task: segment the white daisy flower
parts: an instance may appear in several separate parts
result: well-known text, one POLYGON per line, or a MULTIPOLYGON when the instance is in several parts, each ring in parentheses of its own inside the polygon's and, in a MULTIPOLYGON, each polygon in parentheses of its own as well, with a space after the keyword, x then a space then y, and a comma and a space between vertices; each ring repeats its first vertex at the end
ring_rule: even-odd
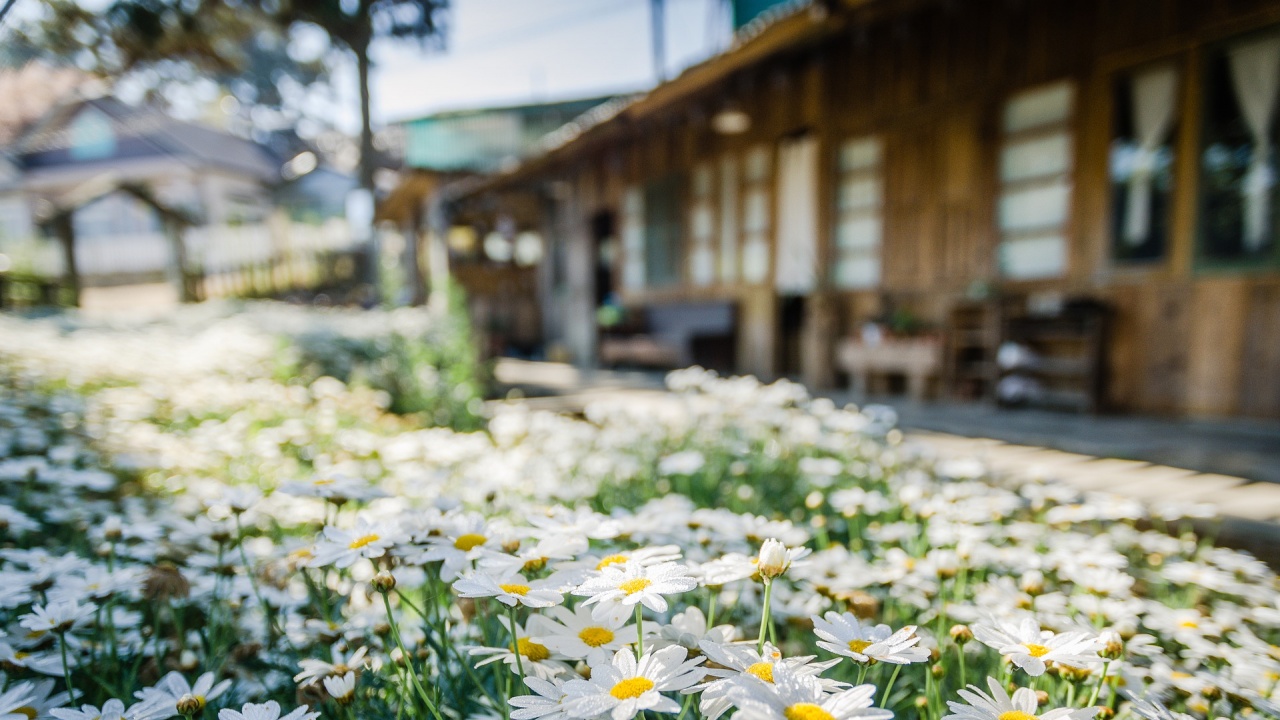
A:
POLYGON ((305 658, 299 661, 299 666, 303 670, 294 676, 294 681, 304 687, 321 682, 324 678, 334 676, 342 676, 349 672, 358 671, 365 667, 368 662, 366 657, 367 647, 360 647, 347 657, 336 645, 331 651, 331 661, 327 661, 310 658, 305 658))
POLYGON ((673 645, 678 645, 691 652, 699 651, 703 642, 711 642, 719 644, 726 644, 741 638, 741 631, 736 625, 724 624, 709 628, 706 617, 698 606, 690 606, 685 610, 674 615, 668 623, 659 627, 652 644, 655 649, 673 645))
POLYGON ((381 557, 402 538, 398 529, 387 523, 360 517, 354 528, 344 529, 333 526, 326 526, 323 531, 323 538, 317 541, 309 566, 314 567, 326 567, 331 565, 338 568, 348 568, 360 559, 372 559, 381 557))
MULTIPOLYGON (((799 674, 817 677, 819 673, 839 663, 839 658, 813 664, 813 656, 804 656, 784 659, 780 651, 770 643, 765 643, 763 654, 758 652, 753 644, 723 644, 704 640, 700 645, 700 649, 713 665, 708 667, 706 675, 713 679, 685 692, 700 692, 699 708, 703 716, 709 720, 715 720, 733 706, 733 696, 736 688, 745 683, 774 683, 774 671, 780 664, 799 674)), ((848 687, 848 683, 818 677, 825 691, 829 693, 848 687)))
POLYGON ((526 676, 533 676, 549 680, 572 672, 572 667, 561 660, 553 658, 552 650, 534 639, 545 636, 552 622, 542 615, 531 615, 524 625, 514 624, 515 632, 511 633, 512 621, 504 616, 497 618, 505 629, 504 636, 510 637, 514 634, 516 641, 513 646, 499 647, 471 647, 467 654, 486 658, 475 664, 477 668, 495 662, 502 662, 514 673, 519 673, 522 667, 526 676), (517 652, 521 659, 517 663, 517 652))
POLYGON ((916 646, 921 639, 914 635, 915 626, 906 626, 895 632, 887 625, 862 624, 853 613, 847 612, 842 614, 830 611, 823 617, 812 616, 816 635, 821 639, 816 645, 831 652, 848 657, 860 663, 875 661, 897 664, 905 664, 928 661, 930 651, 916 646))
POLYGON ((689 576, 687 567, 672 562, 646 566, 633 561, 628 561, 620 567, 616 565, 606 566, 598 576, 589 579, 575 590, 573 594, 587 597, 584 605, 596 605, 592 613, 597 619, 631 613, 636 604, 642 604, 655 612, 665 612, 669 607, 664 595, 688 592, 697 586, 697 581, 689 576))
POLYGON ((1132 713, 1147 720, 1195 720, 1192 716, 1181 713, 1176 713, 1169 710, 1157 700, 1145 698, 1133 698, 1130 708, 1132 713))
POLYGON ((743 720, 890 720, 894 717, 891 711, 872 707, 875 687, 869 684, 857 686, 828 695, 817 678, 785 665, 774 665, 773 683, 760 682, 740 684, 735 688, 730 700, 740 708, 734 717, 743 720))
POLYGON ((356 682, 356 676, 354 672, 349 672, 344 675, 338 676, 329 676, 324 678, 323 685, 326 692, 331 698, 340 704, 347 704, 353 701, 356 682))
POLYGON ((135 694, 140 701, 139 705, 143 711, 155 711, 154 717, 160 720, 178 716, 177 705, 179 700, 188 695, 194 698, 203 706, 223 694, 231 685, 231 680, 223 680, 215 685, 213 672, 207 672, 198 677, 194 684, 189 683, 180 673, 173 671, 164 676, 152 687, 143 689, 135 694))
POLYGON ((1026 617, 1016 624, 1007 621, 995 620, 987 622, 974 623, 971 628, 976 639, 1010 658, 1015 665, 1034 677, 1042 675, 1046 669, 1046 663, 1050 661, 1073 667, 1084 667, 1104 661, 1097 655, 1100 645, 1097 636, 1087 632, 1054 633, 1050 631, 1042 631, 1038 622, 1032 617, 1026 617))
POLYGON ((565 599, 545 581, 530 581, 518 574, 496 577, 488 572, 473 571, 464 574, 456 580, 452 586, 462 598, 494 597, 500 602, 511 607, 522 605, 533 608, 546 608, 561 604, 565 599))
POLYGON ((590 606, 580 605, 573 610, 563 607, 548 608, 545 613, 549 621, 541 631, 545 633, 531 639, 553 651, 574 660, 586 660, 590 666, 605 663, 619 650, 637 642, 636 626, 627 624, 627 618, 612 618, 594 619, 590 606))
POLYGON ((77 626, 84 624, 97 610, 97 606, 92 603, 81 604, 74 600, 65 600, 44 605, 39 604, 33 605, 31 613, 20 616, 19 623, 22 627, 34 633, 42 634, 47 632, 62 633, 68 632, 77 626))
POLYGON ((320 712, 310 712, 309 707, 304 705, 282 716, 279 704, 273 700, 262 704, 246 703, 239 711, 227 708, 219 711, 218 720, 314 720, 320 716, 320 712))
POLYGON ((661 693, 683 690, 697 683, 703 675, 697 668, 703 658, 686 659, 687 655, 683 648, 673 646, 644 654, 638 661, 629 649, 618 650, 611 663, 592 666, 591 680, 569 680, 564 686, 566 697, 563 704, 565 714, 571 718, 594 718, 608 714, 611 720, 629 720, 642 711, 650 710, 661 713, 677 713, 681 703, 661 693))
POLYGON ((28 682, 23 682, 12 685, 0 695, 0 720, 30 720, 36 714, 31 711, 36 698, 33 685, 28 682))
POLYGON ((511 720, 563 720, 567 718, 563 709, 565 694, 562 683, 544 680, 537 677, 529 676, 524 678, 524 683, 535 693, 530 695, 518 695, 510 698, 509 703, 514 709, 510 714, 511 720))
POLYGON ((79 708, 54 708, 49 711, 50 715, 58 720, 144 720, 152 716, 139 712, 141 705, 134 705, 128 709, 120 699, 109 699, 100 708, 90 705, 83 705, 79 708))
POLYGON ((1018 688, 1011 697, 996 679, 988 677, 987 682, 991 694, 983 693, 977 686, 969 685, 967 689, 960 690, 959 694, 968 704, 948 700, 947 705, 951 711, 943 720, 1089 720, 1097 714, 1099 708, 1075 709, 1066 708, 1052 710, 1039 714, 1036 693, 1028 688, 1018 688))
POLYGON ((424 562, 442 562, 441 580, 451 581, 487 552, 501 550, 501 540, 498 529, 491 527, 484 517, 475 512, 451 518, 452 526, 442 535, 431 535, 426 538, 427 548, 421 552, 420 559, 424 562))

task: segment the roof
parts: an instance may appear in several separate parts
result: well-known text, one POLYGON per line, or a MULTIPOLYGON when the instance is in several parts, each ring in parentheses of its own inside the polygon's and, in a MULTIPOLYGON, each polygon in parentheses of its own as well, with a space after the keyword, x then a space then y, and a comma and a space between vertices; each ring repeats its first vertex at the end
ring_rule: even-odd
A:
MULTIPOLYGON (((842 17, 833 15, 827 8, 830 3, 813 0, 789 0, 767 9, 737 32, 730 46, 725 51, 686 69, 677 77, 644 93, 616 99, 598 106, 545 136, 538 144, 538 152, 517 165, 484 179, 468 178, 446 189, 450 196, 457 197, 508 184, 530 176, 557 159, 571 155, 592 143, 621 133, 632 123, 651 116, 723 81, 739 70, 760 62, 779 53, 800 48, 832 36, 843 27, 842 17)), ((843 0, 846 9, 876 4, 880 0, 843 0)))
POLYGON ((85 98, 65 103, 51 110, 16 141, 10 151, 21 165, 70 165, 87 161, 75 155, 77 142, 75 122, 91 109, 105 118, 103 132, 109 131, 112 143, 118 140, 120 148, 95 160, 104 163, 142 155, 163 155, 175 158, 196 169, 220 169, 250 176, 261 181, 273 183, 279 180, 279 162, 261 145, 220 130, 176 119, 156 109, 127 105, 112 96, 85 98))
POLYGON ((449 111, 404 122, 405 136, 404 163, 413 168, 447 172, 461 171, 491 172, 516 161, 537 150, 540 138, 590 109, 612 100, 614 96, 593 97, 537 104, 530 104, 449 111))

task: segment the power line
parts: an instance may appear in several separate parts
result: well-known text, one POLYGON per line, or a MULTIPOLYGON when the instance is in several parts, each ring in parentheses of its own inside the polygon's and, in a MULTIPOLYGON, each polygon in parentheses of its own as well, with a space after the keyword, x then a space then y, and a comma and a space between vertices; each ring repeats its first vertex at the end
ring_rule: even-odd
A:
POLYGON ((2 26, 5 18, 8 13, 16 3, 16 0, 6 0, 5 4, 0 9, 0 26, 2 26))

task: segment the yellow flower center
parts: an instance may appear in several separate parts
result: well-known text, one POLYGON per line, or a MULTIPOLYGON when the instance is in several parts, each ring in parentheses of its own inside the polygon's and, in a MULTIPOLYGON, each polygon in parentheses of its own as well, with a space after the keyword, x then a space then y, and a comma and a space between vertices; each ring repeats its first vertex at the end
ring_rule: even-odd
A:
POLYGON ((861 654, 873 643, 867 640, 852 640, 848 642, 848 646, 851 651, 861 654))
POLYGON ((522 596, 527 594, 530 590, 530 586, 522 584, 499 584, 500 589, 509 594, 522 596))
POLYGON ((625 563, 627 559, 626 555, 618 554, 614 554, 605 557, 598 562, 596 569, 601 570, 608 566, 621 563, 625 563))
POLYGON ((468 533, 460 536, 455 540, 454 544, 456 548, 465 552, 470 550, 487 542, 486 536, 474 533, 468 533))
POLYGON ((614 640, 615 635, 611 630, 601 627, 586 627, 579 634, 579 638, 586 644, 591 647, 596 648, 606 645, 614 640))
POLYGON ((797 703, 786 707, 783 713, 787 720, 835 720, 833 715, 825 710, 821 706, 811 703, 797 703))
POLYGON ((1045 656, 1050 652, 1050 648, 1043 645, 1035 644, 1025 644, 1024 647, 1026 647, 1030 655, 1037 658, 1045 656))
POLYGON ((759 662, 751 665, 747 668, 746 672, 766 682, 770 683, 774 683, 773 672, 773 665, 769 663, 759 662))
POLYGON ((35 720, 38 714, 37 710, 29 706, 24 706, 13 710, 14 713, 18 713, 24 715, 31 720, 35 720))
POLYGON ((519 638, 517 642, 517 650, 520 655, 533 661, 541 661, 549 659, 550 655, 549 649, 545 646, 532 641, 527 638, 519 638))
POLYGON ((14 659, 20 661, 30 657, 30 653, 25 652, 21 651, 16 651, 12 654, 14 659))
POLYGON ((610 694, 618 700, 636 699, 648 691, 654 688, 654 683, 650 680, 644 677, 636 677, 623 680, 618 683, 610 690, 610 694))
POLYGON ((997 716, 997 720, 1037 720, 1037 716, 1022 711, 1018 711, 1013 711, 1005 712, 997 716))
POLYGON ((1179 623, 1178 627, 1182 629, 1196 629, 1199 627, 1199 623, 1192 619, 1186 619, 1179 623))
POLYGON ((349 549, 358 550, 372 543, 377 542, 381 537, 377 534, 367 534, 356 539, 349 544, 349 549))
POLYGON ((313 485, 318 486, 325 486, 330 485, 335 483, 335 480, 331 479, 318 479, 313 481, 313 485))
POLYGON ((644 590, 652 584, 652 581, 646 578, 636 578, 621 583, 618 587, 628 595, 644 590))
POLYGON ((532 572, 541 570, 546 566, 547 558, 533 558, 526 561, 522 567, 523 571, 532 572))
POLYGON ((341 677, 351 671, 350 667, 344 663, 338 663, 333 666, 332 670, 329 674, 329 676, 341 677))

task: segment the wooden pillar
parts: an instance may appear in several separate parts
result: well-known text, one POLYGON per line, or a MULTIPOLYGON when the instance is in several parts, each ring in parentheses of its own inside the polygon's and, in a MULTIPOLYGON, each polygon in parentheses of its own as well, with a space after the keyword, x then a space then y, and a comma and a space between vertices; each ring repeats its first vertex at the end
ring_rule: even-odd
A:
POLYGON ((448 305, 449 264, 447 236, 450 225, 450 210, 438 192, 433 192, 428 201, 427 210, 427 224, 428 228, 427 249, 429 288, 428 305, 434 312, 441 313, 446 312, 448 305))
POLYGON ((778 317, 777 297, 771 285, 753 285, 744 288, 741 297, 741 310, 738 355, 740 368, 743 373, 755 376, 767 382, 776 378, 777 359, 778 317))
POLYGON ((564 339, 574 364, 580 367, 594 367, 597 360, 597 324, 594 292, 595 284, 594 250, 590 227, 586 215, 586 193, 592 174, 579 172, 577 176, 583 180, 574 184, 569 196, 562 204, 562 225, 567 245, 565 263, 567 293, 565 311, 566 319, 564 339))

